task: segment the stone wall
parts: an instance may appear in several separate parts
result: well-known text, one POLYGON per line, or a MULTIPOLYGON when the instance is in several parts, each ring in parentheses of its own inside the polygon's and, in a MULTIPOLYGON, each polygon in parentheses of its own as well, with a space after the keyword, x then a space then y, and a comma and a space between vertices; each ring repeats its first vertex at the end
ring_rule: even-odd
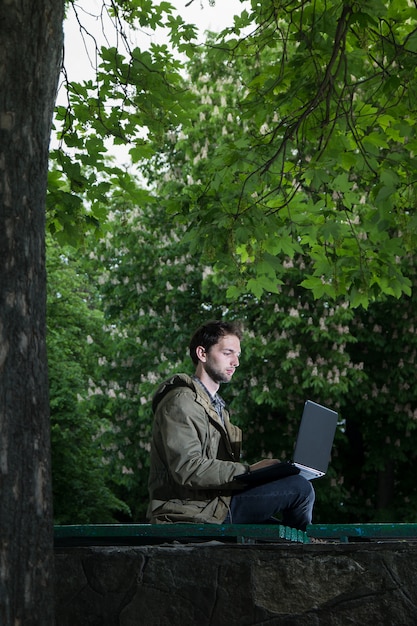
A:
POLYGON ((56 549, 56 626, 325 626, 329 625, 411 626, 417 623, 417 544, 411 541, 394 543, 241 544, 211 542, 181 545, 175 543, 157 546, 121 547, 81 547, 56 549))

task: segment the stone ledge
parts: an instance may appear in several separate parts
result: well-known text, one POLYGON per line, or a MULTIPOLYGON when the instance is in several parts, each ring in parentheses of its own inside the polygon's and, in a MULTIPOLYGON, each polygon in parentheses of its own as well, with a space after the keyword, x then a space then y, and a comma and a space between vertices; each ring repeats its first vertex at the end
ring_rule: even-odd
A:
POLYGON ((267 624, 271 626, 335 626, 351 624, 377 624, 381 626, 408 626, 417 623, 417 543, 405 541, 388 543, 350 544, 321 543, 317 544, 286 543, 246 545, 212 542, 182 545, 174 542, 156 546, 56 548, 56 626, 197 626, 257 626, 267 624))

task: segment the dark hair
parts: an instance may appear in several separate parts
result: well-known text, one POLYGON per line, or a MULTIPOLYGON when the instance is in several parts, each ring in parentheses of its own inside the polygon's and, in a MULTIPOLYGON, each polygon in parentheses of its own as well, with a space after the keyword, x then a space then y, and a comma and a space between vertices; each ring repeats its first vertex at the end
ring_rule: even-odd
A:
POLYGON ((201 346, 208 352, 211 347, 217 343, 218 343, 221 338, 227 335, 234 335, 241 339, 242 337, 242 329, 240 324, 236 322, 227 322, 215 320, 216 321, 210 321, 204 324, 197 329, 190 340, 189 349, 190 356, 194 364, 198 365, 198 358, 196 354, 196 347, 201 346))

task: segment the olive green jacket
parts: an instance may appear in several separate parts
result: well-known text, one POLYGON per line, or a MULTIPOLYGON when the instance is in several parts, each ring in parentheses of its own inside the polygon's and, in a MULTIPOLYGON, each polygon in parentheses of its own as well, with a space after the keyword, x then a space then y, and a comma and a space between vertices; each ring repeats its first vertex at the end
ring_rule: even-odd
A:
POLYGON ((150 502, 148 509, 148 517, 152 523, 179 522, 222 523, 226 517, 232 493, 240 487, 232 483, 234 476, 245 472, 248 468, 239 461, 241 449, 241 430, 230 423, 228 411, 223 409, 224 425, 212 405, 209 396, 201 385, 186 374, 178 374, 164 382, 155 393, 153 400, 154 421, 151 448, 149 483, 150 502))

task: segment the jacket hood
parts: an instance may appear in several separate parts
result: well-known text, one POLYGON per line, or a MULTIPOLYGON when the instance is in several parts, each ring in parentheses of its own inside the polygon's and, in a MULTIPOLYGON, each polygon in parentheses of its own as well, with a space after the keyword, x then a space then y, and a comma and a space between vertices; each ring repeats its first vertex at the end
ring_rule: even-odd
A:
POLYGON ((158 405, 165 396, 171 391, 176 388, 181 387, 188 387, 195 391, 195 387, 194 383, 192 379, 189 375, 185 374, 177 374, 164 381, 157 389, 153 397, 152 402, 152 410, 154 414, 158 405))

